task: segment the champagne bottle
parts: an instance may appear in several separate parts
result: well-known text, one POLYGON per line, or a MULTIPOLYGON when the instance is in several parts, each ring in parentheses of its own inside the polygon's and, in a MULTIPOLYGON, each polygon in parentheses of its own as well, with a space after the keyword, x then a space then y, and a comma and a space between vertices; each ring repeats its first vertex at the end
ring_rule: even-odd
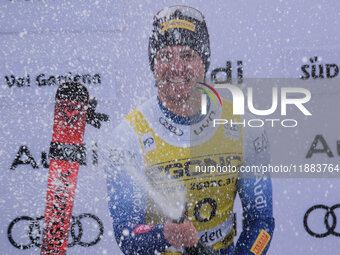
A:
MULTIPOLYGON (((208 246, 207 246, 199 239, 197 244, 191 247, 185 247, 184 250, 184 255, 216 255, 217 253, 215 250, 208 246)), ((187 205, 186 205, 183 213, 180 219, 177 220, 173 220, 174 223, 181 224, 184 222, 187 217, 187 205)))

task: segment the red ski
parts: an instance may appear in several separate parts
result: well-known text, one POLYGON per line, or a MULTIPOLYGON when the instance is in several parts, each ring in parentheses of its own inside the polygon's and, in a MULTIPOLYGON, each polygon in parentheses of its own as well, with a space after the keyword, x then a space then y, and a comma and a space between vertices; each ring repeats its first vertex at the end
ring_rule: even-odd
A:
POLYGON ((86 152, 83 143, 89 97, 86 87, 76 82, 69 82, 61 85, 58 89, 56 95, 54 118, 53 133, 49 156, 50 162, 47 192, 42 243, 41 254, 56 254, 60 255, 66 253, 70 223, 75 194, 79 165, 86 161, 86 152))

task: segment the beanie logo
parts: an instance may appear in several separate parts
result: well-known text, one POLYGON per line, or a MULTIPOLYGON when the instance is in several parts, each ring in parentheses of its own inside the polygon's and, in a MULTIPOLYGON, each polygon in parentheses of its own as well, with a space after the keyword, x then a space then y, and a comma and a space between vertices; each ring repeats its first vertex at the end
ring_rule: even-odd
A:
POLYGON ((169 29, 174 28, 181 28, 189 30, 195 32, 196 28, 196 26, 192 23, 188 21, 184 20, 176 19, 178 20, 170 20, 163 23, 162 23, 160 27, 161 31, 162 32, 169 29))

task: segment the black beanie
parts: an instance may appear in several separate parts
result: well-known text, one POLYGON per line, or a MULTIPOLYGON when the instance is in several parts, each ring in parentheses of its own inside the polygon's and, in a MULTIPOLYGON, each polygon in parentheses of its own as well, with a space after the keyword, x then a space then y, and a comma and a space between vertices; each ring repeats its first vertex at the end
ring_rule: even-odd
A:
POLYGON ((205 73, 208 69, 210 64, 210 47, 208 30, 203 15, 197 10, 193 8, 185 6, 171 6, 173 7, 168 7, 160 11, 154 16, 153 29, 149 39, 149 46, 148 50, 150 67, 153 72, 154 68, 154 59, 158 51, 164 47, 169 46, 181 45, 182 46, 187 46, 196 51, 201 57, 205 66, 205 73))

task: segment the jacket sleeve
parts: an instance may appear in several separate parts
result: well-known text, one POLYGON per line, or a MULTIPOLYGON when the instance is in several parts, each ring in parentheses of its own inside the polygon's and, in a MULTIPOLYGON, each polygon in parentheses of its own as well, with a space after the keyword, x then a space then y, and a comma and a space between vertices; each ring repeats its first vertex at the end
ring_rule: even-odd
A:
MULTIPOLYGON (((243 224, 242 231, 238 239, 236 246, 235 255, 249 255, 260 254, 265 255, 267 252, 273 235, 275 224, 273 216, 272 191, 272 185, 269 173, 253 172, 240 172, 237 184, 237 189, 243 208, 243 224)), ((264 130, 260 129, 256 129, 244 135, 244 148, 245 152, 244 157, 244 167, 251 166, 269 165, 270 161, 269 144, 267 136, 264 130)))
POLYGON ((115 237, 117 243, 124 254, 153 254, 164 251, 170 245, 164 237, 163 228, 163 224, 149 225, 145 225, 145 219, 147 198, 147 194, 142 184, 144 174, 142 165, 143 161, 139 153, 140 144, 138 140, 130 137, 136 134, 128 134, 129 127, 119 128, 116 132, 121 136, 113 138, 118 145, 109 146, 106 142, 106 148, 102 155, 105 155, 102 160, 104 161, 103 166, 105 171, 108 195, 108 200, 109 210, 113 220, 113 225, 115 237))
POLYGON ((165 239, 163 231, 163 224, 151 225, 145 225, 146 194, 142 187, 137 185, 138 180, 132 178, 126 174, 126 169, 119 169, 112 168, 113 172, 113 179, 111 175, 107 175, 107 184, 109 199, 109 207, 111 215, 113 219, 113 224, 115 236, 117 243, 124 254, 155 254, 155 251, 162 252, 170 245, 165 239))

